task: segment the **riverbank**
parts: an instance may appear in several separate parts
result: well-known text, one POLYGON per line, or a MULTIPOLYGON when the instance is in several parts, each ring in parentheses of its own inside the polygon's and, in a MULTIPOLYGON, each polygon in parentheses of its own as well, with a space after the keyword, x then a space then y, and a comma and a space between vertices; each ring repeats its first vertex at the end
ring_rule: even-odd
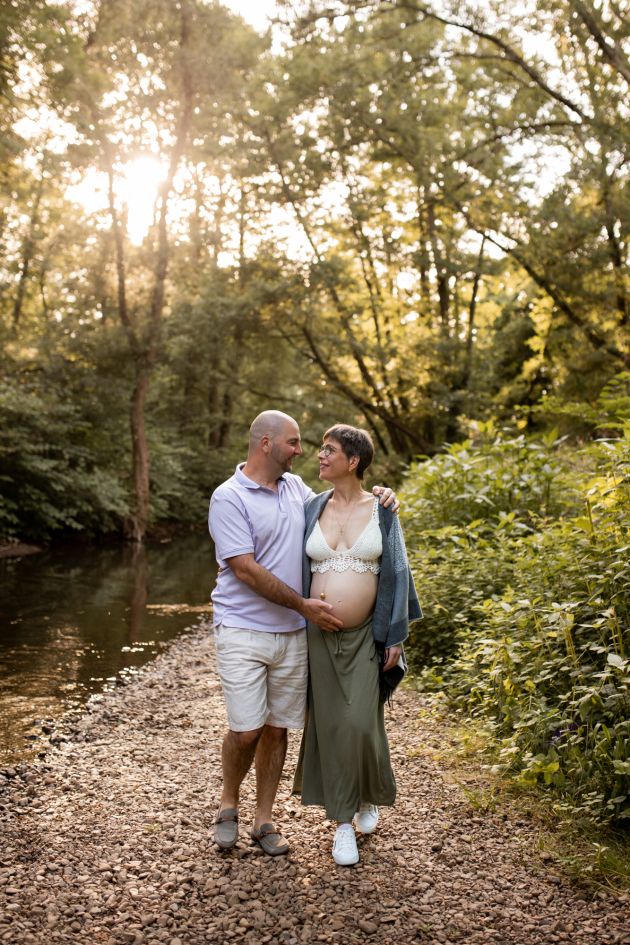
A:
POLYGON ((326 941, 341 945, 375 940, 386 943, 537 945, 630 945, 630 906, 626 897, 602 891, 595 895, 565 879, 551 860, 539 855, 535 825, 515 812, 475 810, 461 788, 433 758, 444 742, 429 700, 412 691, 401 692, 387 721, 400 794, 395 808, 384 811, 378 833, 360 841, 361 863, 355 868, 335 867, 329 854, 333 829, 315 808, 303 808, 289 793, 299 739, 293 734, 277 807, 277 824, 293 845, 289 857, 268 858, 246 838, 253 810, 253 777, 247 778, 242 797, 240 840, 234 851, 219 854, 212 841, 212 825, 220 783, 219 755, 225 717, 210 633, 205 626, 182 637, 118 688, 93 699, 58 746, 39 765, 23 765, 0 774, 0 940, 16 945, 39 945, 44 942, 120 945, 205 945, 227 941, 291 945, 326 941))
POLYGON ((18 558, 43 552, 44 548, 22 542, 0 542, 0 559, 11 558, 18 558))
POLYGON ((41 753, 48 729, 57 729, 69 712, 80 711, 90 696, 114 685, 118 676, 132 674, 195 622, 196 616, 206 614, 216 567, 210 542, 205 534, 189 533, 175 539, 143 546, 67 543, 44 549, 41 554, 0 559, 0 768, 26 761, 41 753))
MULTIPOLYGON (((7 558, 17 558, 35 554, 65 546, 78 546, 89 549, 94 547, 99 548, 104 546, 135 547, 132 543, 127 541, 122 534, 110 533, 99 536, 87 537, 81 533, 60 533, 51 542, 44 545, 37 545, 17 539, 13 540, 0 540, 0 560, 7 558)), ((187 535, 202 535, 208 540, 206 524, 200 525, 196 523, 163 522, 152 524, 147 533, 146 540, 147 544, 165 543, 187 535)))

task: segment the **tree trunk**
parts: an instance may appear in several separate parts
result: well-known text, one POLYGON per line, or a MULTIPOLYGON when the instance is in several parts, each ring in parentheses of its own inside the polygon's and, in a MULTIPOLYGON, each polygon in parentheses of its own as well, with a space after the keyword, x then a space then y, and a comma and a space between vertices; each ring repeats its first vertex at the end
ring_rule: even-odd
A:
POLYGON ((135 503, 133 513, 128 519, 125 525, 125 534, 128 540, 141 544, 145 537, 149 519, 150 486, 149 467, 149 452, 146 438, 145 419, 145 405, 149 382, 149 368, 140 358, 134 361, 136 377, 130 404, 130 423, 132 442, 132 478, 135 503))
POLYGON ((22 259, 16 295, 13 308, 13 326, 16 330, 21 318, 24 299, 31 265, 35 249, 36 233, 39 222, 39 212, 44 186, 44 172, 43 167, 38 184, 29 223, 29 227, 23 243, 22 259))
POLYGON ((450 335, 449 317, 450 309, 450 293, 446 268, 441 252, 439 241, 436 231, 435 210, 433 203, 429 202, 427 209, 428 230, 432 254, 432 261, 436 272, 441 331, 443 339, 448 339, 450 335))
MULTIPOLYGON (((228 379, 223 390, 221 418, 218 433, 218 448, 224 448, 229 446, 230 436, 234 406, 234 391, 229 379, 238 376, 238 368, 240 359, 242 355, 242 347, 245 341, 245 333, 243 321, 243 312, 242 308, 237 314, 233 329, 233 337, 232 350, 228 362, 228 379)), ((242 301, 246 285, 245 237, 247 224, 247 194, 241 181, 238 210, 239 232, 239 255, 238 282, 239 296, 242 301)))
POLYGON ((483 260, 486 239, 483 235, 481 242, 474 278, 469 308, 469 312, 466 341, 466 353, 463 372, 461 382, 461 389, 468 390, 472 368, 475 320, 478 292, 482 274, 483 260))
POLYGON ((616 298, 615 303, 620 316, 620 324, 625 326, 630 321, 630 304, 626 292, 626 267, 621 239, 617 236, 616 227, 622 225, 616 213, 611 195, 611 180, 606 169, 606 163, 602 161, 601 171, 602 189, 602 198, 605 215, 605 226, 609 253, 613 269, 616 298))
MULTIPOLYGON (((114 182, 114 145, 105 128, 101 135, 109 180, 109 205, 116 252, 118 313, 127 337, 134 361, 135 381, 131 400, 130 419, 132 446, 132 477, 134 497, 134 510, 125 525, 126 538, 136 543, 142 543, 145 539, 149 516, 150 487, 149 470, 149 450, 146 436, 144 411, 150 375, 157 357, 165 298, 165 288, 169 259, 169 238, 167 224, 167 213, 175 175, 184 151, 192 115, 193 90, 188 55, 191 24, 190 6, 187 0, 180 0, 180 22, 181 100, 174 143, 170 154, 168 173, 161 189, 158 222, 158 246, 154 264, 151 300, 145 327, 139 324, 136 313, 129 308, 127 300, 124 232, 115 207, 114 182)), ((99 110, 94 106, 93 115, 99 121, 99 110)))

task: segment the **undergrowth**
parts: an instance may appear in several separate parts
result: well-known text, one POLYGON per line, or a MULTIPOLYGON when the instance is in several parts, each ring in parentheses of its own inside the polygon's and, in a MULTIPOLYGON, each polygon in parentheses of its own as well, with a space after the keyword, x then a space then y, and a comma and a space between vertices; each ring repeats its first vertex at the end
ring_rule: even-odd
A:
MULTIPOLYGON (((526 819, 532 826, 532 844, 526 855, 537 855, 546 868, 562 872, 584 888, 585 894, 591 895, 602 889, 626 896, 630 890, 630 836, 615 824, 609 825, 594 822, 591 816, 581 817, 572 804, 563 805, 543 786, 524 782, 505 774, 499 760, 499 752, 492 728, 459 712, 453 713, 443 692, 443 700, 434 702, 430 713, 436 717, 441 733, 441 748, 429 752, 458 786, 472 810, 480 813, 526 819)), ((412 677, 408 684, 413 687, 419 685, 419 679, 412 677)))
POLYGON ((630 476, 630 425, 626 420, 617 437, 570 449, 552 434, 538 441, 485 426, 477 437, 412 467, 402 492, 404 526, 425 619, 417 625, 408 647, 411 664, 425 688, 444 692, 449 705, 476 722, 487 732, 495 753, 494 772, 520 788, 543 790, 558 816, 591 825, 594 831, 613 825, 620 837, 630 822, 630 476))

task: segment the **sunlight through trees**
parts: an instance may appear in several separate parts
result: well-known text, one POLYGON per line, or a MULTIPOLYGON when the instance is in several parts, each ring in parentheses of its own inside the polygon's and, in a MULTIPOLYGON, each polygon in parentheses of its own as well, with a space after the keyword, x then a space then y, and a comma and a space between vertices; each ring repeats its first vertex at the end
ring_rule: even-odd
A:
MULTIPOLYGON (((316 444, 321 428, 340 417, 369 426, 378 445, 378 474, 395 481, 406 463, 467 436, 471 422, 494 418, 536 429, 555 421, 571 437, 593 433, 592 409, 605 385, 630 367, 628 276, 628 22, 618 4, 523 2, 474 5, 397 0, 276 3, 274 30, 259 33, 232 9, 204 0, 13 1, 0 12, 0 153, 4 183, 0 206, 0 314, 2 436, 0 529, 7 535, 50 535, 62 530, 119 531, 140 542, 152 521, 199 521, 208 493, 240 456, 251 415, 271 403, 299 417, 306 443, 316 444)), ((315 463, 307 457, 301 470, 313 476, 315 463)))

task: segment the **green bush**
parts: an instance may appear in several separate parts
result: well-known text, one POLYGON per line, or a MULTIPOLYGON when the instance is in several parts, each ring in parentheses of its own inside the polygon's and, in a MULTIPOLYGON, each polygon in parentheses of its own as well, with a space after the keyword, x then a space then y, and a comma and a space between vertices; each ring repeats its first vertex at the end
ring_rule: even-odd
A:
MULTIPOLYGON (((46 540, 71 533, 82 533, 92 536, 123 532, 123 523, 132 507, 128 419, 125 400, 112 402, 105 393, 98 398, 87 386, 79 394, 71 391, 62 396, 56 387, 40 377, 0 382, 0 539, 15 538, 46 540)), ((149 417, 147 423, 150 452, 151 493, 151 524, 169 521, 204 523, 212 485, 206 455, 200 450, 187 447, 169 423, 149 417)))
POLYGON ((419 626, 409 650, 413 666, 424 669, 425 683, 443 686, 453 706, 491 722, 503 767, 526 784, 542 783, 575 808, 600 821, 630 818, 630 562, 630 424, 618 440, 594 444, 576 453, 569 469, 570 452, 560 453, 549 467, 555 469, 554 479, 529 498, 513 485, 516 467, 520 482, 532 481, 533 467, 539 474, 544 453, 554 448, 550 442, 519 447, 519 464, 509 457, 521 438, 467 444, 465 465, 461 461, 461 446, 430 462, 425 483, 422 464, 415 467, 403 492, 404 508, 424 506, 429 495, 434 500, 432 528, 425 531, 417 518, 406 525, 412 561, 427 619, 419 626), (476 502, 472 481, 490 501, 483 503, 485 518, 468 521, 476 502), (451 472, 456 462, 460 469, 454 476, 439 477, 440 466, 451 472), (438 507, 448 520, 435 528, 438 507), (453 482, 456 495, 448 495, 447 483, 453 482))
POLYGON ((459 648, 462 633, 483 620, 477 608, 485 599, 500 594, 514 583, 514 566, 520 540, 531 533, 544 516, 574 514, 579 498, 573 487, 569 455, 559 449, 553 433, 540 443, 527 440, 524 435, 503 435, 490 423, 480 426, 477 439, 453 445, 444 453, 411 466, 401 492, 401 512, 411 563, 419 582, 419 591, 426 617, 414 635, 411 657, 416 668, 451 657, 459 648))
POLYGON ((492 422, 479 425, 477 437, 449 447, 446 452, 427 460, 417 462, 410 467, 403 492, 406 526, 419 536, 427 529, 470 524, 476 520, 498 522, 501 515, 513 515, 518 521, 526 524, 544 517, 557 516, 574 508, 576 498, 571 494, 572 477, 567 466, 567 457, 562 454, 556 441, 556 434, 553 430, 541 441, 530 440, 523 435, 507 435, 497 430, 492 422))
POLYGON ((116 469, 102 465, 91 443, 92 432, 77 404, 62 401, 52 390, 45 394, 32 386, 3 383, 0 387, 0 537, 23 537, 40 540, 61 532, 72 531, 104 532, 114 530, 128 510, 127 496, 116 469))

